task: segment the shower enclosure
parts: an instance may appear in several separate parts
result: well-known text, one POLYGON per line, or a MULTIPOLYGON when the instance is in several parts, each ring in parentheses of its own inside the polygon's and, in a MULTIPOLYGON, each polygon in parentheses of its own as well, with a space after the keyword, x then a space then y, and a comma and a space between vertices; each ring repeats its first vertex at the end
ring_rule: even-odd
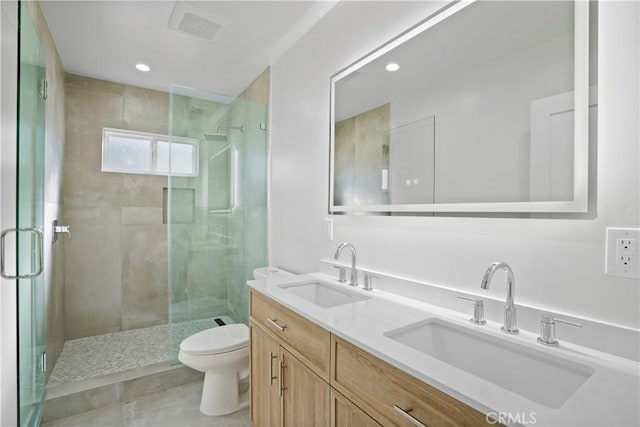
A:
POLYGON ((15 267, 16 275, 4 277, 17 279, 18 347, 18 422, 20 426, 38 425, 45 394, 46 338, 45 300, 43 265, 44 197, 45 106, 46 92, 46 63, 29 10, 21 1, 18 5, 19 25, 18 126, 17 177, 17 229, 3 231, 3 241, 13 235, 17 256, 15 267))
MULTIPOLYGON (((121 273, 102 282, 105 286, 92 287, 94 294, 107 301, 114 293, 129 305, 114 303, 118 328, 111 332, 98 323, 99 333, 85 334, 66 341, 47 384, 45 422, 58 420, 61 414, 77 415, 112 404, 113 400, 92 398, 97 394, 121 390, 114 399, 123 405, 113 413, 124 418, 124 400, 202 379, 202 374, 176 365, 179 346, 183 339, 201 330, 225 324, 247 322, 248 310, 246 281, 251 278, 253 268, 266 265, 266 114, 266 102, 256 102, 241 96, 230 98, 175 86, 166 98, 154 95, 146 102, 144 89, 134 88, 135 104, 148 106, 149 116, 143 123, 165 122, 170 130, 155 134, 136 133, 137 141, 143 141, 147 157, 161 174, 127 174, 90 170, 93 182, 104 183, 105 193, 115 205, 106 207, 117 212, 115 223, 86 223, 95 208, 70 210, 69 218, 83 220, 73 224, 74 240, 65 241, 69 262, 80 262, 68 255, 83 256, 81 249, 89 253, 88 261, 91 266, 94 252, 102 254, 101 262, 121 268, 121 273), (133 190, 151 206, 137 207, 138 199, 130 197, 133 190), (109 234, 122 233, 126 238, 110 244, 109 234), (103 239, 89 239, 97 229, 103 239)), ((98 138, 91 139, 94 145, 86 143, 81 132, 70 126, 67 135, 70 147, 79 142, 84 150, 103 149, 98 138)), ((102 99, 113 94, 102 89, 104 83, 83 78, 83 85, 94 85, 90 100, 98 108, 102 99)), ((72 263, 65 274, 70 283, 86 271, 72 263)), ((71 103, 87 98, 83 90, 69 89, 66 94, 71 103)), ((66 188, 73 191, 89 194, 92 182, 66 188)), ((83 114, 85 109, 69 111, 78 122, 93 120, 83 114)), ((64 309, 87 320, 86 312, 68 304, 64 309)), ((67 287, 69 294, 93 286, 80 280, 81 288, 67 287)), ((67 165, 83 159, 70 156, 67 165)), ((100 128, 100 123, 91 122, 91 128, 100 128)), ((70 149, 70 155, 81 151, 70 149)))
POLYGON ((267 185, 267 105, 248 99, 242 95, 234 99, 174 85, 170 94, 170 155, 171 173, 165 193, 165 219, 169 226, 169 291, 171 338, 171 360, 176 361, 180 342, 193 333, 225 323, 248 323, 248 295, 246 281, 252 278, 253 268, 266 265, 267 185))

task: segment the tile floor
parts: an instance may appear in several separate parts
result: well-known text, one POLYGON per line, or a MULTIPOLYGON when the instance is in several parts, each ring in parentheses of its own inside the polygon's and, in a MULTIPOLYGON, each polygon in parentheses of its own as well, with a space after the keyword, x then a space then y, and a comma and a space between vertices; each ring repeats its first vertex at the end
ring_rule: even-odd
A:
POLYGON ((216 427, 225 426, 229 427, 250 426, 248 408, 223 417, 212 417, 203 415, 199 410, 202 383, 198 382, 176 387, 165 391, 145 395, 129 403, 114 405, 42 425, 42 427, 197 427, 201 426, 216 427))
MULTIPOLYGON (((88 337, 66 341, 47 384, 48 389, 61 385, 116 373, 168 361, 171 349, 172 354, 176 354, 180 342, 188 336, 201 330, 217 326, 213 318, 204 319, 174 323, 170 328, 169 324, 88 337), (170 339, 171 332, 176 339, 170 339)), ((227 316, 220 316, 225 323, 236 323, 227 316)))

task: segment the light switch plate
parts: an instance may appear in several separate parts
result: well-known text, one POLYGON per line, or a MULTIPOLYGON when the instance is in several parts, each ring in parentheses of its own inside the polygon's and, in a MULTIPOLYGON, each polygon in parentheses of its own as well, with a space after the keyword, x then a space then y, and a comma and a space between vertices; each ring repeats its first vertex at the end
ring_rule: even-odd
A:
POLYGON ((607 227, 606 232, 605 267, 605 274, 615 276, 639 279, 640 275, 639 249, 640 243, 640 229, 636 228, 629 228, 607 227))
POLYGON ((333 239, 333 219, 331 218, 325 218, 323 223, 324 231, 324 236, 327 241, 332 241, 333 239))

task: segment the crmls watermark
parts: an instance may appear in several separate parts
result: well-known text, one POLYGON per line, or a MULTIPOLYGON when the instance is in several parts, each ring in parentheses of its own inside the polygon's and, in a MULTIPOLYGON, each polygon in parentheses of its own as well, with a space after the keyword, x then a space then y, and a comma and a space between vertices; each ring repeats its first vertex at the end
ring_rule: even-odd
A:
POLYGON ((489 412, 486 416, 486 420, 488 424, 511 424, 516 423, 526 425, 531 425, 536 424, 536 412, 518 412, 514 413, 508 412, 489 412))

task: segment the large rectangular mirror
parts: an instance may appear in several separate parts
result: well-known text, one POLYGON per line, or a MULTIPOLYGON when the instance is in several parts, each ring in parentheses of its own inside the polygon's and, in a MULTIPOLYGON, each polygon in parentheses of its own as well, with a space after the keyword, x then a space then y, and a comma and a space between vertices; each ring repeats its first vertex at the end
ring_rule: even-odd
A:
POLYGON ((590 1, 478 1, 449 3, 428 19, 331 77, 331 129, 330 212, 587 212, 589 122, 595 123, 595 72, 590 83, 589 62, 590 1))

